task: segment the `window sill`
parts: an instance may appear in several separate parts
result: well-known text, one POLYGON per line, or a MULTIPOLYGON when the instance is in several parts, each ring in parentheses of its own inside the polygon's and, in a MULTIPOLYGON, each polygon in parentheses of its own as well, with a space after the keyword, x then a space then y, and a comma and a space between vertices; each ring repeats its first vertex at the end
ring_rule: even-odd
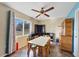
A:
POLYGON ((26 36, 28 37, 30 35, 28 34, 24 35, 20 35, 16 36, 16 38, 26 36))

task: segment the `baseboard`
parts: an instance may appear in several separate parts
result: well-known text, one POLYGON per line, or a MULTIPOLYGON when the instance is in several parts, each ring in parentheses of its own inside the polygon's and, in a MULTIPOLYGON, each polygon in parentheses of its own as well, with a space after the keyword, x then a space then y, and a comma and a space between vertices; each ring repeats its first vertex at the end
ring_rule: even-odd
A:
POLYGON ((73 57, 76 57, 73 55, 72 53, 73 57))
POLYGON ((14 52, 6 55, 3 57, 8 57, 16 52, 14 50, 14 52))
POLYGON ((61 50, 72 54, 73 57, 75 57, 73 53, 69 51, 62 49, 61 50))
POLYGON ((23 49, 25 47, 27 47, 25 46, 21 48, 19 48, 19 50, 15 51, 12 53, 6 55, 3 57, 8 57, 20 50, 23 49))

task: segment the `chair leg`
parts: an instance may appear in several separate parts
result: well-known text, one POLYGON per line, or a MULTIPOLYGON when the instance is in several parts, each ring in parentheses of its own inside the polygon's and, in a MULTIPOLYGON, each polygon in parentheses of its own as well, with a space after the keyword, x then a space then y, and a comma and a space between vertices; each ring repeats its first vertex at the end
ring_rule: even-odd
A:
POLYGON ((29 58, 29 54, 30 50, 28 48, 27 55, 29 58))
POLYGON ((44 47, 42 47, 42 56, 45 57, 46 57, 46 48, 44 47))
POLYGON ((28 44, 28 47, 27 54, 29 58, 30 48, 30 44, 28 44))
POLYGON ((38 56, 42 56, 42 47, 39 46, 38 49, 38 56))
POLYGON ((36 57, 36 48, 31 49, 33 50, 33 56, 36 57))

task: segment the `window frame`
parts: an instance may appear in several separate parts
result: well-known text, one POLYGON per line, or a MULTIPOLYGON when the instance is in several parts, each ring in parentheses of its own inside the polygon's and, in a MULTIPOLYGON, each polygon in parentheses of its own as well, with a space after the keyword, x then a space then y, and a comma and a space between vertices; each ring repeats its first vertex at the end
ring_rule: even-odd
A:
POLYGON ((28 20, 21 18, 15 17, 15 37, 18 38, 16 37, 28 36, 32 33, 32 22, 28 20), (22 28, 23 32, 22 30, 22 35, 16 35, 16 19, 22 20, 23 22, 23 30, 22 28), (30 24, 29 34, 28 32, 28 34, 24 34, 24 23, 25 21, 30 24))

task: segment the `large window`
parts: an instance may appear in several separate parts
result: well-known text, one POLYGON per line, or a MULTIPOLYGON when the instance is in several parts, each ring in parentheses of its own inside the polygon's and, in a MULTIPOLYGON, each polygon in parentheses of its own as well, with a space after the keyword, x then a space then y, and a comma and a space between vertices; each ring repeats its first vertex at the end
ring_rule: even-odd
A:
POLYGON ((16 35, 22 35, 23 31, 23 21, 18 19, 16 19, 16 35))
POLYGON ((28 34, 30 31, 29 27, 30 29, 30 23, 27 23, 25 20, 24 25, 24 34, 28 34))
POLYGON ((31 23, 29 21, 20 19, 16 19, 16 36, 26 35, 31 33, 30 28, 31 30, 31 23))

